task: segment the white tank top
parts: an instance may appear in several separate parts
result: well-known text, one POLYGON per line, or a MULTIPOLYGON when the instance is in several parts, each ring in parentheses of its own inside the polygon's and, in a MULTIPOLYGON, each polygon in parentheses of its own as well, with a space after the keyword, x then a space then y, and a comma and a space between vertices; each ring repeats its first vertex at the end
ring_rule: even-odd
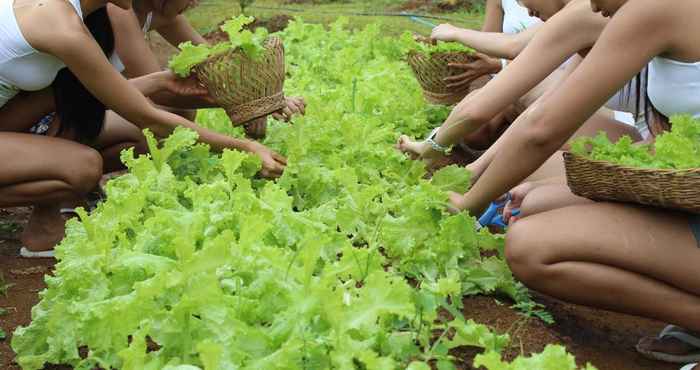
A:
MULTIPOLYGON (((64 63, 54 56, 37 51, 25 39, 19 27, 14 10, 14 0, 3 0, 0 4, 0 107, 4 106, 7 102, 21 91, 37 91, 48 87, 54 80, 59 70, 65 67, 64 63)), ((80 0, 69 0, 70 4, 74 7, 78 15, 83 19, 80 0)))
POLYGON ((530 17, 527 9, 519 4, 518 4, 517 0, 502 0, 502 8, 504 13, 503 24, 503 33, 510 34, 515 34, 521 32, 534 25, 542 23, 541 19, 534 17, 530 17))
POLYGON ((655 57, 649 65, 649 71, 648 94, 651 102, 658 111, 668 117, 678 114, 690 114, 696 118, 700 118, 700 62, 692 63, 686 63, 660 57, 655 57))

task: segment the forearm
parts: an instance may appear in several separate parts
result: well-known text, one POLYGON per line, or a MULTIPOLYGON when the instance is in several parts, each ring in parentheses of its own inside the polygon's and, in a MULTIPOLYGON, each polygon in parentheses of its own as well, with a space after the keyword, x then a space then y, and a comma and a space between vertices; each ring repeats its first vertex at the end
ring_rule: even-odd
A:
MULTIPOLYGON (((524 181, 554 154, 563 143, 552 139, 545 143, 538 140, 531 140, 525 127, 517 127, 512 134, 504 137, 503 143, 496 149, 497 155, 493 155, 490 159, 490 164, 466 196, 466 202, 469 206, 469 211, 480 212, 492 201, 524 181)), ((561 177, 542 181, 542 183, 561 183, 561 177)))
POLYGON ((242 151, 251 152, 255 152, 255 147, 261 144, 252 141, 233 138, 204 128, 190 121, 172 113, 154 108, 153 116, 148 121, 153 122, 145 127, 152 131, 157 137, 167 137, 179 126, 191 129, 198 133, 200 142, 207 144, 216 152, 220 152, 226 149, 234 149, 242 151))
POLYGON ((167 91, 161 91, 149 96, 156 104, 163 106, 182 109, 191 109, 214 108, 219 106, 205 98, 193 96, 182 96, 176 95, 167 91))
POLYGON ((146 97, 150 97, 158 93, 164 89, 164 84, 162 78, 156 73, 155 73, 133 78, 129 79, 129 82, 146 97))
POLYGON ((508 38, 513 36, 501 33, 493 32, 483 32, 475 30, 465 29, 460 29, 460 31, 455 34, 454 41, 461 43, 476 50, 477 51, 488 55, 494 57, 513 59, 512 50, 511 51, 512 44, 510 39, 508 38))

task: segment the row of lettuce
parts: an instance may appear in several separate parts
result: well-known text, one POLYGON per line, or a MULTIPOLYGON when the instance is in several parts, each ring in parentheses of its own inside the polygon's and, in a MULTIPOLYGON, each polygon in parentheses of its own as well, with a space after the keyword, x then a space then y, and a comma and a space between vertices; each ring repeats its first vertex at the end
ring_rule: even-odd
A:
MULTIPOLYGON (((189 370, 198 369, 451 369, 478 366, 493 370, 520 369, 577 369, 576 361, 561 347, 551 345, 542 353, 508 362, 501 358, 511 339, 463 317, 460 311, 463 295, 496 294, 510 297, 522 311, 547 319, 522 285, 515 281, 503 259, 503 239, 475 230, 473 217, 446 213, 447 190, 465 191, 470 177, 463 169, 448 166, 428 180, 422 163, 409 160, 392 147, 399 133, 422 135, 446 116, 446 109, 427 106, 403 58, 402 44, 381 34, 379 25, 349 32, 341 19, 328 29, 296 20, 281 35, 285 42, 288 67, 287 93, 306 97, 308 113, 290 125, 273 122, 266 143, 290 159, 284 176, 274 183, 254 177, 260 166, 258 159, 239 152, 211 153, 190 130, 178 130, 160 145, 149 134, 150 156, 135 158, 130 151, 122 154, 130 172, 108 183, 108 200, 90 214, 70 223, 66 237, 57 250, 59 261, 39 304, 32 310, 33 323, 15 332, 12 343, 22 369, 38 370, 48 363, 73 365, 76 369, 104 368, 189 370), (467 346, 484 349, 472 364, 452 355, 454 349, 467 346)), ((201 124, 231 135, 241 135, 220 110, 207 110, 197 116, 201 124)))

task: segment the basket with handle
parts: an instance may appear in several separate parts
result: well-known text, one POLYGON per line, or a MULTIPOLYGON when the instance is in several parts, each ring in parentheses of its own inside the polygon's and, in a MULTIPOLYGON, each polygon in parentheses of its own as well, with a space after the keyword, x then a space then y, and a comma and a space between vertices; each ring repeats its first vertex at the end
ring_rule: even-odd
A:
POLYGON ((574 194, 597 201, 612 201, 633 203, 692 213, 700 215, 700 169, 677 170, 667 169, 648 169, 625 166, 605 161, 592 160, 573 153, 564 153, 567 181, 570 188, 574 194))
POLYGON ((444 78, 456 76, 464 72, 458 68, 450 67, 449 64, 464 64, 472 62, 476 59, 471 52, 450 52, 436 53, 429 55, 419 52, 413 51, 408 54, 407 60, 423 90, 425 98, 431 103, 435 104, 450 105, 455 104, 462 100, 470 91, 470 84, 459 88, 449 88, 444 80, 444 78))
POLYGON ((225 109, 232 122, 237 125, 244 124, 281 109, 285 107, 285 99, 283 91, 285 76, 284 46, 281 39, 273 36, 268 38, 265 43, 265 50, 256 58, 251 58, 239 49, 232 50, 225 53, 212 56, 194 68, 198 80, 205 86, 216 103, 225 109))

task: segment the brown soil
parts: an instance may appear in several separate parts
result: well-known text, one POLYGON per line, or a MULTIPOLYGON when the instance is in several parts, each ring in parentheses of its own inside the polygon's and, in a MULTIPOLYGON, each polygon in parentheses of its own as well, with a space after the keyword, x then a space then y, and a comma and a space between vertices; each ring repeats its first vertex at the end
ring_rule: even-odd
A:
MULTIPOLYGON (((634 346, 638 338, 659 332, 663 325, 657 322, 567 304, 539 295, 536 300, 546 305, 555 318, 557 323, 551 327, 536 319, 525 319, 506 304, 499 303, 493 297, 478 297, 464 298, 464 316, 486 324, 501 333, 511 333, 513 346, 506 351, 506 357, 512 358, 522 353, 541 352, 547 344, 555 343, 565 345, 581 363, 591 362, 601 370, 677 370, 679 366, 649 361, 637 355, 634 346)), ((16 257, 20 246, 17 239, 19 231, 26 222, 29 213, 26 207, 8 210, 0 210, 0 268, 7 283, 13 284, 6 297, 0 295, 0 307, 7 310, 8 314, 0 317, 0 327, 8 334, 8 338, 0 343, 0 369, 20 370, 18 366, 11 363, 15 355, 9 347, 12 332, 17 326, 29 324, 31 307, 38 302, 38 292, 44 288, 43 275, 51 272, 54 260, 27 260, 16 257)), ((476 352, 466 349, 456 353, 465 364, 469 364, 476 352)), ((54 370, 66 369, 58 367, 46 368, 54 370)), ((470 369, 469 365, 464 365, 461 369, 470 369)))

